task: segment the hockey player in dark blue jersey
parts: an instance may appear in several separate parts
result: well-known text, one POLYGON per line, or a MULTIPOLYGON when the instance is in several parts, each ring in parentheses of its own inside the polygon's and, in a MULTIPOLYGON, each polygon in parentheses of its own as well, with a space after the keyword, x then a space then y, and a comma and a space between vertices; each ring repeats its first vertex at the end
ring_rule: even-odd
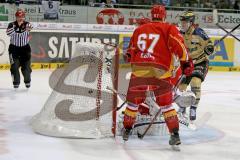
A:
MULTIPOLYGON (((195 21, 195 14, 191 11, 185 11, 180 17, 180 29, 182 34, 184 38, 184 42, 189 51, 189 52, 194 64, 194 70, 191 76, 188 76, 179 87, 179 90, 182 91, 186 90, 187 86, 190 84, 192 92, 196 95, 196 101, 190 108, 190 110, 189 119, 193 121, 196 120, 196 111, 200 100, 201 94, 201 83, 203 82, 208 71, 208 67, 209 63, 208 56, 214 53, 214 46, 212 42, 208 36, 204 31, 204 30, 199 27, 194 23, 195 21)), ((179 106, 179 113, 183 114, 183 116, 186 112, 186 108, 183 106, 179 106)))

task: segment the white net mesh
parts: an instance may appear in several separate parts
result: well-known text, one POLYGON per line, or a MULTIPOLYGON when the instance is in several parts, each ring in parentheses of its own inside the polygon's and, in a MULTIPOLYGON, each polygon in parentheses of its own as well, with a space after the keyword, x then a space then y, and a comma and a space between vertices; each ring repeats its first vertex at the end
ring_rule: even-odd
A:
POLYGON ((113 134, 115 121, 113 116, 116 112, 113 112, 113 107, 116 107, 116 97, 112 92, 107 90, 107 86, 114 88, 116 88, 115 80, 117 79, 117 65, 118 60, 116 54, 116 49, 113 48, 106 51, 103 44, 91 43, 78 43, 74 55, 67 66, 61 69, 59 69, 53 72, 50 78, 50 86, 54 89, 40 113, 33 117, 31 124, 34 131, 40 134, 59 137, 84 138, 96 138, 112 136, 113 134))
MULTIPOLYGON (((156 100, 153 92, 147 92, 146 94, 147 98, 145 99, 144 106, 146 106, 149 110, 149 114, 146 114, 140 113, 141 111, 138 112, 135 123, 132 130, 132 134, 134 135, 143 134, 148 127, 152 120, 155 116, 159 110, 159 106, 156 104, 155 100, 156 100)), ((151 126, 146 134, 146 135, 153 136, 164 136, 169 134, 164 118, 162 114, 159 114, 161 115, 157 117, 151 126)), ((123 122, 124 116, 123 114, 119 114, 118 116, 117 127, 117 135, 122 135, 123 133, 123 122)))

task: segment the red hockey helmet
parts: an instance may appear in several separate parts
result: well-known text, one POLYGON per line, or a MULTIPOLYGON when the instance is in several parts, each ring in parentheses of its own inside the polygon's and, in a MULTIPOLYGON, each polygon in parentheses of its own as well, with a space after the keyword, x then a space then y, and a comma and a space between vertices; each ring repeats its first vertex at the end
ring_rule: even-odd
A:
POLYGON ((153 5, 152 10, 151 8, 151 13, 152 19, 161 19, 166 18, 166 11, 164 6, 160 5, 153 5))
POLYGON ((24 18, 25 16, 25 11, 21 9, 20 9, 16 11, 15 16, 17 17, 24 18))

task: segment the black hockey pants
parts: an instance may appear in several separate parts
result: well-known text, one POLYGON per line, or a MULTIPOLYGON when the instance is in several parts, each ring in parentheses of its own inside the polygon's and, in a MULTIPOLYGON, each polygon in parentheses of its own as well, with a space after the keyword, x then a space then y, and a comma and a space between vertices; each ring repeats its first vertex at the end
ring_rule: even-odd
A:
POLYGON ((31 71, 32 73, 31 66, 31 49, 29 44, 25 45, 27 46, 19 47, 15 46, 11 44, 9 46, 9 55, 11 67, 10 68, 11 73, 13 81, 13 85, 15 86, 20 84, 20 76, 19 69, 21 66, 21 71, 24 78, 24 83, 30 83, 31 81, 31 71))

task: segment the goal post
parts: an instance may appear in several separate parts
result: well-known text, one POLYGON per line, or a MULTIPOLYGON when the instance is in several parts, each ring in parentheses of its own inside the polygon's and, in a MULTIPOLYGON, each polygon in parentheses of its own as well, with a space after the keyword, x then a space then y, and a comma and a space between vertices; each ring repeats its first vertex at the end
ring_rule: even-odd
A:
POLYGON ((111 46, 106 47, 106 44, 84 42, 86 43, 78 43, 70 62, 63 68, 55 70, 50 77, 49 83, 53 91, 45 103, 43 109, 36 115, 32 118, 31 123, 33 130, 37 133, 49 136, 73 138, 97 138, 114 136, 116 133, 116 117, 117 95, 106 89, 108 86, 118 90, 118 73, 119 61, 118 48, 111 46))

